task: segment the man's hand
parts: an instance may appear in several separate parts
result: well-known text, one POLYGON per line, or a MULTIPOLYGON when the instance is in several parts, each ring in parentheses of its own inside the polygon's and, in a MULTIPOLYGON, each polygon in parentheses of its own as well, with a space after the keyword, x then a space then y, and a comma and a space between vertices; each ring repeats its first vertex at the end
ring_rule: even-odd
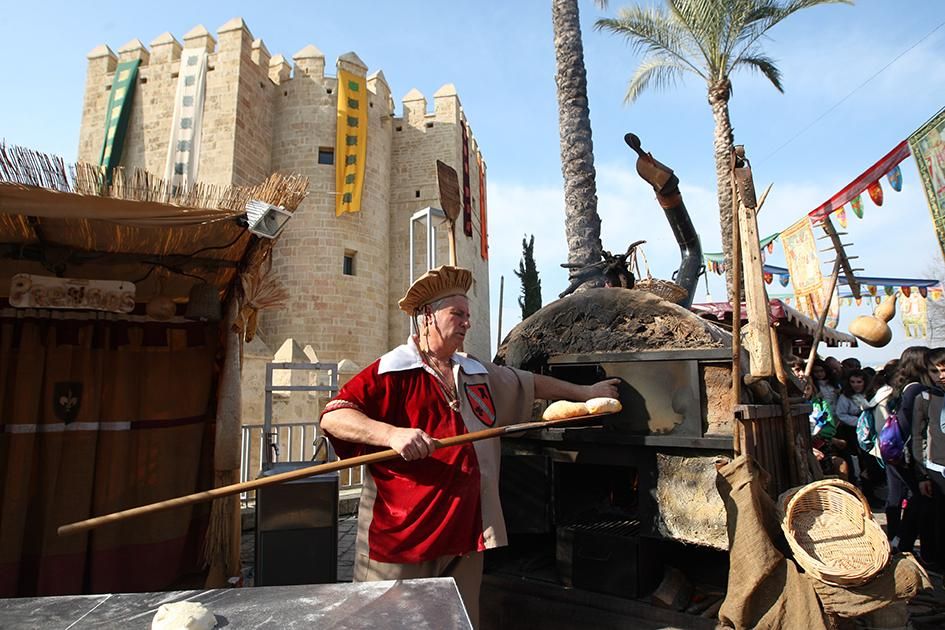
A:
POLYGON ((392 428, 388 442, 388 446, 399 453, 405 460, 410 461, 424 458, 432 454, 437 447, 434 439, 422 430, 413 428, 392 428))
POLYGON ((594 398, 618 398, 618 386, 620 382, 620 378, 610 378, 586 387, 588 393, 584 399, 585 401, 594 398))
POLYGON ((932 497, 932 481, 928 480, 919 481, 918 486, 920 493, 921 494, 926 497, 932 497))

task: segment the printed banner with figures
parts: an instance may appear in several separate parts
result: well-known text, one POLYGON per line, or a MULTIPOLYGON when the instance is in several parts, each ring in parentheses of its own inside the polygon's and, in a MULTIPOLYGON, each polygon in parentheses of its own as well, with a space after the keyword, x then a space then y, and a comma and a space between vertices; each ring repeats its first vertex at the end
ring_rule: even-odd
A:
POLYGON ((945 109, 943 109, 908 138, 908 142, 916 161, 941 250, 945 256, 945 140, 942 136, 945 131, 945 109))
POLYGON ((781 242, 795 295, 800 303, 802 298, 814 294, 819 295, 823 289, 823 278, 816 243, 810 221, 806 216, 780 233, 781 242))
POLYGON ((922 297, 918 292, 912 292, 907 296, 902 292, 899 297, 900 315, 902 324, 907 338, 925 338, 928 334, 928 315, 926 298, 922 297))
POLYGON ((337 77, 337 125, 335 154, 336 166, 336 217, 348 212, 354 213, 360 210, 361 197, 366 166, 367 119, 368 97, 365 77, 339 69, 337 77))
POLYGON ((830 283, 830 278, 822 278, 820 290, 797 298, 796 306, 799 311, 811 319, 818 320, 824 308, 829 308, 825 324, 826 328, 836 328, 839 323, 840 303, 838 286, 828 298, 827 293, 830 283))

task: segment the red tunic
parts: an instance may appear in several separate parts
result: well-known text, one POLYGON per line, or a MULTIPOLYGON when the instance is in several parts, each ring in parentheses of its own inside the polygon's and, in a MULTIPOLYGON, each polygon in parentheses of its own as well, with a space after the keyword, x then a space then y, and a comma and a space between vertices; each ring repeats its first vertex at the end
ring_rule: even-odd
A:
MULTIPOLYGON (((430 457, 409 462, 398 459, 369 466, 363 489, 359 517, 359 547, 366 546, 372 560, 394 563, 418 563, 448 555, 459 555, 506 543, 498 497, 498 439, 438 449, 430 457)), ((531 408, 533 397, 531 374, 482 363, 461 355, 454 355, 458 365, 454 373, 460 395, 461 411, 451 411, 433 376, 421 365, 415 347, 411 342, 382 357, 349 381, 325 411, 352 406, 371 418, 399 427, 419 428, 435 438, 446 438, 497 424, 506 424, 524 419, 520 414, 531 408)), ((340 457, 347 458, 382 449, 333 438, 332 443, 340 457)))

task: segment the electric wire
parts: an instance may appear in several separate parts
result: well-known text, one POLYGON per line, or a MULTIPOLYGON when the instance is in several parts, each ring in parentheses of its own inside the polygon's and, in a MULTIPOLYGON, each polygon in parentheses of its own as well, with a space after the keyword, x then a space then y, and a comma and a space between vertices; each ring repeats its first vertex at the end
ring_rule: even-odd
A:
POLYGON ((766 156, 756 162, 765 162, 791 143, 827 116, 897 61, 911 51, 945 25, 945 20, 936 26, 908 48, 900 53, 842 98, 811 122, 801 129, 766 156))

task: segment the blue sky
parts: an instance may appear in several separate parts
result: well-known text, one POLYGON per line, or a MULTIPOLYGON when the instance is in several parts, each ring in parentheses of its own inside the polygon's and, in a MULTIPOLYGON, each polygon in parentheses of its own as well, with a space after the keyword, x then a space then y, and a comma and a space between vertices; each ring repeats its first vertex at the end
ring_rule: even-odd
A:
MULTIPOLYGON (((6 98, 0 99, 0 135, 8 141, 75 159, 88 50, 103 42, 115 50, 133 37, 148 43, 166 30, 179 38, 198 23, 213 31, 232 17, 242 16, 255 36, 263 39, 272 53, 291 54, 312 42, 331 59, 354 49, 371 70, 383 69, 397 101, 414 86, 429 97, 444 83, 454 82, 488 164, 491 245, 492 333, 495 345, 499 276, 506 276, 503 334, 519 320, 517 268, 523 234, 533 234, 546 304, 568 284, 559 264, 566 261, 550 9, 548 0, 427 2, 404 0, 400 2, 184 2, 18 3, 6 7, 0 78, 6 98)), ((845 185, 945 105, 945 27, 939 29, 856 92, 872 75, 945 21, 945 3, 940 0, 859 0, 855 6, 823 6, 799 13, 773 30, 764 46, 783 71, 783 96, 757 74, 735 74, 731 113, 737 143, 746 144, 759 190, 772 181, 775 186, 759 219, 761 234, 783 229, 845 185)), ((720 250, 712 150, 713 124, 703 85, 695 77, 668 91, 648 93, 632 106, 622 104, 626 82, 640 59, 622 41, 592 29, 593 21, 627 3, 611 2, 607 13, 583 0, 581 6, 604 247, 619 252, 635 239, 645 239, 653 274, 668 278, 679 262, 671 232, 648 187, 634 174, 632 154, 621 139, 628 130, 640 135, 647 149, 675 170, 706 252, 720 250)), ((924 276, 943 265, 912 158, 902 164, 904 187, 899 194, 885 187, 886 202, 880 209, 867 200, 864 220, 850 218, 851 252, 869 275, 924 276)), ((853 350, 869 363, 883 361, 911 343, 894 322, 894 342, 883 350, 853 350)), ((866 309, 843 308, 840 328, 866 309)), ((720 279, 710 276, 710 293, 717 299, 724 295, 720 279)), ((783 265, 783 254, 778 246, 770 262, 783 265)), ((705 284, 700 284, 697 301, 705 300, 705 284)))

